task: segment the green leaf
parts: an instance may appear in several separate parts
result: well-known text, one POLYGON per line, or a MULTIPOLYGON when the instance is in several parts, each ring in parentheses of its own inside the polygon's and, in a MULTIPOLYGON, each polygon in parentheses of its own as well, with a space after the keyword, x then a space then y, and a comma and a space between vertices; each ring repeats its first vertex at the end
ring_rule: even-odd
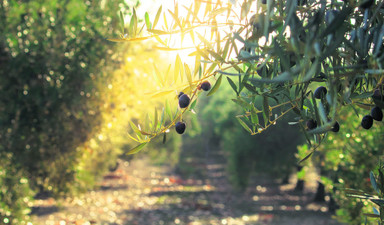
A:
POLYGON ((331 128, 332 128, 333 124, 328 122, 324 124, 322 125, 324 126, 320 126, 312 130, 308 131, 309 134, 320 134, 328 132, 331 128))
POLYGON ((371 184, 374 190, 380 195, 380 191, 377 184, 375 177, 373 172, 371 170, 370 174, 370 178, 371 184))
POLYGON ((252 105, 251 114, 251 122, 254 124, 259 124, 258 114, 258 110, 252 105))
POLYGON ((179 26, 182 31, 183 29, 183 27, 178 17, 177 18, 177 14, 176 16, 171 10, 168 10, 169 12, 172 16, 177 25, 179 26))
POLYGON ((153 98, 160 97, 167 95, 171 93, 174 93, 174 90, 162 90, 164 91, 155 92, 154 95, 153 93, 151 97, 153 98))
POLYGON ((307 160, 314 152, 313 150, 312 152, 311 152, 298 162, 298 164, 299 164, 307 160))
POLYGON ((222 58, 224 58, 224 60, 227 56, 229 48, 230 43, 230 39, 228 39, 224 47, 224 49, 222 53, 222 58))
POLYGON ((142 134, 139 128, 131 121, 130 120, 130 125, 134 132, 135 132, 139 139, 140 140, 142 136, 142 134))
POLYGON ((231 99, 231 100, 240 106, 245 110, 249 110, 251 106, 250 105, 250 104, 243 100, 243 99, 239 97, 236 99, 231 99))
POLYGON ((157 24, 162 11, 162 6, 160 6, 155 17, 155 19, 153 23, 153 27, 154 29, 157 24))
POLYGON ((161 30, 154 29, 150 29, 149 31, 148 29, 148 32, 158 35, 167 35, 172 33, 170 32, 169 32, 161 30))
POLYGON ((137 31, 137 18, 135 8, 133 8, 133 12, 130 23, 129 28, 129 36, 132 37, 136 37, 137 31))
POLYGON ((162 125, 163 127, 165 116, 165 109, 163 108, 162 110, 160 122, 160 126, 159 129, 161 129, 162 125))
POLYGON ((132 136, 128 133, 127 132, 128 137, 135 141, 136 142, 140 142, 140 141, 132 136))
POLYGON ((189 66, 185 63, 184 62, 184 67, 186 76, 189 84, 192 89, 193 84, 192 83, 192 76, 189 66))
POLYGON ((149 19, 149 15, 146 11, 145 16, 145 21, 147 29, 147 30, 151 30, 152 28, 151 29, 151 24, 149 19))
POLYGON ((200 35, 202 34, 197 33, 196 34, 201 41, 209 48, 207 49, 212 49, 213 48, 210 42, 203 37, 205 36, 200 35))
POLYGON ((373 93, 374 92, 364 92, 360 94, 356 93, 351 94, 350 97, 352 99, 363 99, 367 98, 372 97, 373 93))
POLYGON ((335 32, 344 22, 345 20, 348 16, 353 10, 353 8, 351 7, 344 7, 336 16, 332 21, 330 25, 326 27, 326 28, 321 36, 324 37, 331 33, 335 32))
POLYGON ((155 132, 156 132, 158 123, 158 114, 156 109, 155 107, 154 114, 154 126, 153 127, 155 132))
POLYGON ((258 93, 255 87, 252 85, 248 83, 243 83, 244 87, 248 90, 253 93, 258 94, 258 93))
POLYGON ((126 155, 129 155, 137 153, 143 149, 143 147, 149 142, 144 142, 146 143, 142 143, 138 145, 132 149, 127 152, 126 155))
POLYGON ((189 110, 193 110, 195 108, 197 101, 197 99, 195 99, 191 104, 189 108, 189 110))
POLYGON ((267 98, 264 94, 263 96, 263 116, 265 125, 267 125, 270 120, 270 110, 268 100, 268 96, 267 98))
POLYGON ((124 17, 122 11, 120 11, 120 22, 122 34, 123 36, 125 33, 125 26, 124 17))
POLYGON ((241 118, 237 117, 236 118, 238 121, 242 126, 245 130, 251 133, 252 133, 252 131, 241 118))
POLYGON ((240 16, 241 20, 242 20, 247 16, 250 10, 252 3, 252 1, 250 0, 246 0, 248 1, 244 1, 241 7, 241 18, 240 16))
POLYGON ((222 75, 220 75, 216 82, 210 91, 207 95, 208 96, 210 96, 214 94, 219 88, 221 84, 222 79, 222 75))
POLYGON ((222 59, 222 56, 219 54, 211 50, 207 50, 210 54, 211 55, 216 59, 214 60, 216 60, 222 63, 225 61, 223 57, 222 59))
POLYGON ((232 76, 243 76, 247 74, 245 73, 235 73, 227 72, 219 70, 216 71, 218 72, 225 75, 232 76))
POLYGON ((322 102, 320 101, 318 104, 318 108, 320 117, 324 124, 328 122, 327 119, 326 111, 322 102))
POLYGON ((194 75, 195 76, 196 76, 200 69, 201 65, 201 57, 200 55, 196 55, 195 60, 194 75))
POLYGON ((380 215, 380 212, 374 207, 373 206, 373 211, 375 215, 380 215))
POLYGON ((228 81, 228 82, 232 88, 236 93, 238 95, 240 94, 238 93, 236 84, 228 77, 226 77, 228 81))
POLYGON ((180 76, 182 83, 183 81, 184 72, 183 65, 181 59, 179 55, 176 56, 175 67, 175 83, 177 80, 177 76, 180 76))
POLYGON ((170 105, 168 99, 166 99, 165 108, 165 110, 171 121, 173 119, 172 114, 170 107, 170 105))

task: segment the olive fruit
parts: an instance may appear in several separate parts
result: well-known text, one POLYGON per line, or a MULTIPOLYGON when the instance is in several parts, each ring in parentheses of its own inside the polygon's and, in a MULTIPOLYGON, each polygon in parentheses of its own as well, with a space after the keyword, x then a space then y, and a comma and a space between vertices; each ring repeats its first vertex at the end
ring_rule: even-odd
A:
POLYGON ((324 96, 326 95, 327 91, 326 87, 322 86, 321 86, 317 88, 314 93, 314 97, 318 99, 320 99, 324 96))
POLYGON ((382 95, 380 89, 376 89, 373 94, 372 98, 379 100, 382 100, 384 96, 382 95))
POLYGON ((315 120, 311 119, 307 121, 306 124, 308 129, 311 130, 317 127, 317 122, 315 120))
POLYGON ((370 129, 372 127, 373 123, 373 119, 371 115, 368 115, 364 116, 361 122, 361 126, 365 129, 370 129))
POLYGON ((376 106, 373 109, 372 107, 371 114, 372 118, 377 121, 382 121, 383 117, 383 113, 380 107, 376 106))
POLYGON ((181 92, 178 94, 178 98, 181 98, 179 97, 185 93, 181 92))
POLYGON ((188 107, 189 103, 190 103, 190 99, 188 95, 186 94, 182 94, 179 98, 179 104, 180 108, 184 108, 188 107))
POLYGON ((263 74, 264 68, 266 73, 268 76, 269 70, 268 68, 267 65, 264 65, 261 67, 262 64, 258 64, 257 67, 260 69, 257 69, 257 73, 259 76, 263 76, 263 74))
POLYGON ((336 121, 333 126, 331 130, 331 131, 335 132, 339 132, 340 128, 340 124, 336 121))
POLYGON ((183 134, 186 128, 186 124, 183 122, 177 122, 175 126, 175 129, 178 134, 183 134))
POLYGON ((267 0, 262 0, 262 4, 266 4, 267 2, 267 0))
POLYGON ((205 91, 209 91, 211 89, 211 85, 209 81, 204 81, 201 85, 201 89, 205 91))

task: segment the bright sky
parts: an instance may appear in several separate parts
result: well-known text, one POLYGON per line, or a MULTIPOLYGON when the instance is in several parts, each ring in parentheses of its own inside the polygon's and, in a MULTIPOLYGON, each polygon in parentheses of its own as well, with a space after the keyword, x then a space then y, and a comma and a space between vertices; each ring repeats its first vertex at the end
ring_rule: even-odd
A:
MULTIPOLYGON (((167 13, 169 16, 168 9, 174 12, 174 7, 175 3, 178 3, 179 15, 187 15, 187 10, 183 6, 189 7, 195 0, 142 0, 140 6, 137 10, 137 14, 139 18, 144 18, 145 11, 149 13, 150 19, 152 22, 155 17, 157 11, 160 6, 162 6, 162 11, 167 13)), ((183 61, 189 63, 187 64, 194 65, 195 57, 188 57, 188 55, 192 49, 182 50, 169 52, 166 53, 173 62, 177 54, 179 54, 183 61)), ((194 45, 189 35, 186 35, 181 46, 180 47, 181 38, 174 35, 173 39, 175 43, 175 48, 184 47, 193 47, 194 45)), ((161 29, 164 25, 164 20, 161 16, 158 23, 156 26, 157 29, 161 29)), ((222 0, 223 3, 230 2, 234 4, 235 2, 237 7, 240 7, 236 0, 222 0)), ((225 23, 225 16, 223 20, 224 21, 220 21, 220 16, 216 17, 218 23, 225 23)), ((210 29, 206 31, 207 37, 205 38, 210 39, 210 29)), ((200 12, 203 18, 204 5, 202 5, 200 12)), ((172 21, 172 17, 167 17, 168 24, 172 21)), ((204 34, 204 29, 201 30, 197 32, 201 33, 199 34, 204 34)), ((224 36, 224 33, 221 34, 224 36)))

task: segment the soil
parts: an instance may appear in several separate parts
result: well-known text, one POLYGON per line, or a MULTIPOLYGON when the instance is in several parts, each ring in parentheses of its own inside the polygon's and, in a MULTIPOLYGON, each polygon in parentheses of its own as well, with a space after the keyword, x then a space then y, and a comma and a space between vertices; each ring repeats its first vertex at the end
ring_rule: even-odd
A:
POLYGON ((290 184, 282 185, 267 176, 260 176, 254 177, 246 192, 236 192, 227 180, 223 161, 217 159, 224 158, 217 152, 209 155, 206 159, 193 164, 196 171, 200 171, 200 175, 187 178, 177 175, 172 168, 162 165, 153 165, 148 158, 137 158, 131 162, 121 161, 117 170, 106 175, 99 184, 97 189, 75 198, 70 198, 58 201, 51 198, 36 200, 33 209, 33 224, 62 225, 72 224, 81 225, 98 224, 119 225, 186 224, 190 225, 205 224, 234 224, 238 225, 247 224, 325 225, 335 225, 339 224, 327 210, 327 203, 314 203, 316 181, 306 182, 303 192, 294 192, 295 176, 291 177, 290 184))

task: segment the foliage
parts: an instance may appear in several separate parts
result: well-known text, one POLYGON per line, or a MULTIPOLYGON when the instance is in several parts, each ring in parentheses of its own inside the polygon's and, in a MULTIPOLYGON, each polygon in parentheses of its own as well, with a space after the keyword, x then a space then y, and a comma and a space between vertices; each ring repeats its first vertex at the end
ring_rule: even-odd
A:
MULTIPOLYGON (((94 154, 85 144, 96 135, 102 124, 100 84, 104 82, 116 65, 120 61, 118 47, 105 40, 105 36, 115 35, 113 27, 119 23, 114 14, 124 6, 124 1, 77 1, 73 0, 33 1, 4 0, 0 2, 0 89, 0 136, 1 156, 6 162, 2 163, 2 181, 1 215, 7 223, 21 224, 30 195, 30 190, 51 192, 57 197, 74 191, 80 185, 89 186, 95 178, 82 169, 89 166, 95 156, 105 157, 98 162, 108 161, 107 155, 99 150, 94 154)), ((97 173, 104 168, 95 166, 97 173)))
MULTIPOLYGON (((297 128, 288 124, 290 118, 286 118, 278 122, 268 130, 256 136, 247 135, 247 131, 232 118, 242 113, 240 109, 236 107, 236 103, 228 97, 233 93, 229 83, 223 84, 216 94, 208 99, 200 103, 197 108, 200 122, 205 127, 210 127, 213 129, 203 129, 202 139, 207 139, 209 144, 213 146, 219 144, 221 149, 227 152, 228 167, 227 169, 231 180, 234 185, 240 189, 246 188, 250 177, 254 172, 259 173, 265 173, 276 179, 283 178, 290 175, 292 168, 297 164, 294 155, 296 151, 296 146, 304 141, 303 136, 299 133, 297 128)), ((259 99, 258 103, 261 103, 261 99, 259 99)), ((201 142, 208 142, 202 140, 201 142)))
POLYGON ((31 203, 33 191, 30 188, 28 183, 29 181, 27 177, 25 177, 21 166, 12 163, 12 153, 4 153, 3 150, 0 154, 0 187, 1 185, 0 194, 0 221, 3 223, 23 224, 23 222, 29 219, 28 215, 30 212, 29 208, 29 204, 31 203))
MULTIPOLYGON (((336 0, 280 1, 267 0, 265 4, 260 1, 247 0, 226 2, 218 1, 196 1, 189 6, 179 7, 177 3, 173 9, 167 11, 160 8, 152 20, 148 14, 144 15, 145 24, 141 25, 137 23, 137 15, 133 13, 126 33, 124 28, 120 37, 110 41, 127 42, 151 39, 155 39, 158 44, 157 48, 168 51, 179 50, 190 50, 188 55, 194 57, 195 65, 191 66, 182 62, 178 55, 168 73, 157 75, 162 91, 155 90, 154 96, 164 96, 182 91, 190 96, 192 104, 182 110, 178 108, 166 115, 170 123, 156 117, 152 124, 153 130, 135 129, 139 144, 131 153, 139 152, 147 142, 169 130, 177 121, 181 120, 184 113, 194 111, 195 103, 202 91, 200 86, 205 80, 215 81, 207 96, 213 95, 226 79, 237 96, 234 100, 244 111, 236 117, 240 125, 252 135, 260 134, 292 110, 297 116, 294 121, 305 134, 309 151, 301 157, 301 162, 316 154, 331 131, 337 133, 347 127, 343 119, 347 114, 344 108, 357 112, 359 107, 368 110, 376 105, 383 108, 383 71, 384 56, 383 39, 383 2, 350 0, 341 2, 336 0), (314 120, 318 126, 313 129, 306 128, 307 120, 314 120), (187 45, 176 46, 171 43, 193 40, 187 45), (164 20, 163 26, 159 29, 159 19, 164 20), (179 80, 184 81, 181 85, 175 83, 179 80)), ((341 165, 349 165, 348 170, 356 166, 356 171, 352 172, 351 178, 362 179, 361 174, 368 174, 364 170, 372 165, 363 161, 357 165, 360 154, 350 163, 343 158, 341 165)), ((234 137, 227 135, 228 145, 235 144, 234 137)), ((369 158, 371 162, 377 159, 377 155, 363 154, 369 158)), ((319 165, 333 164, 320 157, 319 165)), ((359 144, 356 151, 365 151, 365 145, 359 144)), ((368 132, 359 126, 353 127, 361 133, 368 132)), ((163 111, 168 112, 173 109, 166 103, 163 111)), ((239 160, 247 159, 243 153, 239 152, 239 160)), ((323 151, 337 156, 334 151, 323 151)))
MULTIPOLYGON (((339 133, 332 134, 328 138, 320 147, 312 159, 313 163, 318 169, 324 183, 333 196, 340 207, 340 209, 336 212, 340 220, 349 224, 361 224, 365 220, 361 213, 372 213, 372 207, 363 207, 368 205, 368 201, 348 197, 348 194, 355 193, 349 190, 360 190, 356 193, 363 193, 360 191, 371 193, 375 190, 371 188, 371 182, 368 176, 371 170, 376 170, 377 166, 382 155, 382 149, 384 149, 384 143, 382 136, 384 129, 381 123, 375 123, 370 130, 363 130, 359 128, 362 117, 370 112, 367 110, 357 110, 358 114, 350 110, 344 109, 340 116, 340 121, 342 125, 339 133)), ((301 154, 308 154, 308 149, 301 154)))
MULTIPOLYGON (((163 29, 156 28, 162 9, 161 7, 152 22, 146 13, 145 18, 148 37, 136 32, 121 36, 121 39, 109 39, 113 41, 134 41, 155 38, 159 43, 158 48, 166 50, 178 50, 170 45, 172 37, 180 33, 181 39, 191 38, 195 43, 190 55, 196 57, 194 71, 186 64, 181 64, 179 56, 175 59, 173 74, 169 73, 159 78, 163 86, 168 87, 160 95, 171 93, 169 86, 178 79, 184 79, 188 82, 183 86, 171 86, 171 90, 187 92, 193 100, 199 95, 199 83, 215 75, 217 81, 209 95, 216 91, 224 74, 238 96, 238 104, 246 111, 238 121, 252 134, 259 134, 292 109, 299 115, 298 124, 312 118, 317 120, 318 128, 307 132, 308 143, 313 150, 333 127, 339 115, 338 112, 343 105, 372 106, 371 96, 381 82, 382 64, 382 37, 381 33, 382 25, 380 6, 375 5, 365 10, 354 1, 349 1, 342 3, 335 1, 309 1, 304 5, 298 5, 297 1, 290 1, 267 1, 267 5, 257 1, 256 5, 252 1, 244 1, 241 6, 241 13, 234 11, 237 7, 231 7, 231 3, 213 2, 203 3, 198 1, 187 8, 187 14, 179 14, 179 8, 176 3, 173 11, 168 10, 172 23, 168 23, 165 15, 163 29), (327 94, 319 100, 312 95, 316 86, 326 86, 327 94), (207 40, 200 32, 198 28, 207 26, 211 29, 211 39, 207 40), (224 23, 216 23, 220 15, 237 21, 228 20, 224 23), (263 102, 262 106, 255 106, 256 96, 262 96, 263 102), (277 118, 271 118, 272 109, 280 109, 277 118), (205 3, 204 17, 200 18, 199 11, 205 3), (256 114, 264 115, 261 120, 256 119, 256 114), (277 106, 271 107, 271 101, 277 101, 277 106), (255 7, 256 12, 249 10, 255 7), (309 140, 312 134, 314 141, 309 140), (217 32, 218 28, 224 32, 217 32)), ((170 117, 170 124, 157 124, 158 128, 153 132, 141 131, 146 134, 139 142, 144 143, 165 132, 180 118, 182 113, 192 109, 187 108, 170 117)), ((137 30, 135 22, 131 22, 128 31, 137 30)), ((136 21, 138 15, 134 14, 130 21, 136 21)))

